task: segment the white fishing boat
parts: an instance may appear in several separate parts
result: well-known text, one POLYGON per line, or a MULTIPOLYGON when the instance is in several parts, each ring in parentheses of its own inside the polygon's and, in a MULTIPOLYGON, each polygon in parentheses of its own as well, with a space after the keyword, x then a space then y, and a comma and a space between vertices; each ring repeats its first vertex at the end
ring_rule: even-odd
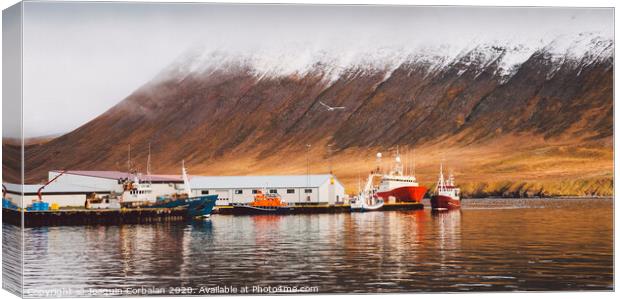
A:
POLYGON ((352 211, 361 211, 359 212, 368 211, 378 210, 383 207, 385 202, 382 198, 377 196, 375 187, 373 189, 372 178, 372 173, 367 180, 367 182, 363 190, 361 190, 355 198, 351 201, 350 206, 352 211))

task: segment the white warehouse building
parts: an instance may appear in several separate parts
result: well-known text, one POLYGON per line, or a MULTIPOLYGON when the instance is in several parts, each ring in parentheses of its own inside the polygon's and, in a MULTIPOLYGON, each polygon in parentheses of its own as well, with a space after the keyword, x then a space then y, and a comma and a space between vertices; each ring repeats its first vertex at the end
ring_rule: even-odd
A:
POLYGON ((247 203, 252 202, 257 192, 262 191, 268 193, 277 193, 285 203, 292 204, 334 204, 343 202, 345 197, 345 188, 333 175, 327 174, 318 174, 314 175, 289 175, 267 176, 195 176, 191 177, 190 182, 191 188, 194 196, 209 194, 217 194, 218 198, 217 205, 229 205, 235 203, 247 203))

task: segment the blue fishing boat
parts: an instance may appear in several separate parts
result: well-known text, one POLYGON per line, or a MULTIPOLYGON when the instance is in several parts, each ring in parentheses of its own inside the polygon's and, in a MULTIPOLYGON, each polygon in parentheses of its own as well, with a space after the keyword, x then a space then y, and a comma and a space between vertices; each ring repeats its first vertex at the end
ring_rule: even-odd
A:
POLYGON ((182 176, 184 184, 184 189, 182 193, 178 194, 162 196, 153 196, 150 183, 146 182, 141 182, 137 175, 130 181, 126 182, 120 202, 121 206, 126 207, 157 208, 180 208, 187 207, 188 216, 193 217, 208 217, 214 208, 219 195, 202 195, 193 197, 187 172, 183 160, 182 165, 182 176))
POLYGON ((203 196, 181 198, 169 199, 160 199, 155 203, 147 207, 152 208, 170 208, 187 207, 187 212, 189 216, 194 217, 205 217, 210 215, 215 206, 218 196, 216 195, 201 195, 203 196))

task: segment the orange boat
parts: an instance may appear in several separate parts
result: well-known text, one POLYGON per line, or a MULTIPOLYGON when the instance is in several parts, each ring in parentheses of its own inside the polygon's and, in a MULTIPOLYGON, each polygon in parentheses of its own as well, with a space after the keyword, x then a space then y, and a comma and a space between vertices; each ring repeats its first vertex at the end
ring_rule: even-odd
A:
POLYGON ((249 204, 245 205, 239 204, 233 206, 232 210, 230 210, 231 214, 243 215, 266 214, 286 214, 292 212, 294 208, 290 206, 283 202, 278 194, 274 193, 268 193, 266 194, 259 190, 255 196, 254 201, 249 204))
POLYGON ((279 195, 274 193, 270 193, 266 194, 259 190, 256 195, 255 194, 254 200, 250 205, 250 206, 255 207, 264 207, 262 208, 271 207, 287 207, 287 205, 283 203, 279 195))

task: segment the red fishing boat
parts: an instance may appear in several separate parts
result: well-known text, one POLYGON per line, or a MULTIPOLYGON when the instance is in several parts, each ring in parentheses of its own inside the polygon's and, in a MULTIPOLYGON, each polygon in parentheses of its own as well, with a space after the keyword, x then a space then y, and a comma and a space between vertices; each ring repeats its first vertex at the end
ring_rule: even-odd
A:
MULTIPOLYGON (((404 172, 400 154, 397 150, 394 164, 389 173, 375 176, 380 180, 376 191, 376 195, 385 201, 408 202, 420 202, 423 198, 427 190, 425 186, 420 186, 414 174, 408 175, 404 172)), ((378 153, 376 158, 380 160, 382 154, 378 153)))
POLYGON ((461 204, 460 195, 460 189, 456 187, 454 182, 454 178, 452 174, 449 175, 448 180, 444 179, 443 172, 443 164, 440 167, 440 172, 437 185, 435 190, 435 194, 431 198, 431 206, 433 210, 445 210, 456 209, 460 208, 461 204))

